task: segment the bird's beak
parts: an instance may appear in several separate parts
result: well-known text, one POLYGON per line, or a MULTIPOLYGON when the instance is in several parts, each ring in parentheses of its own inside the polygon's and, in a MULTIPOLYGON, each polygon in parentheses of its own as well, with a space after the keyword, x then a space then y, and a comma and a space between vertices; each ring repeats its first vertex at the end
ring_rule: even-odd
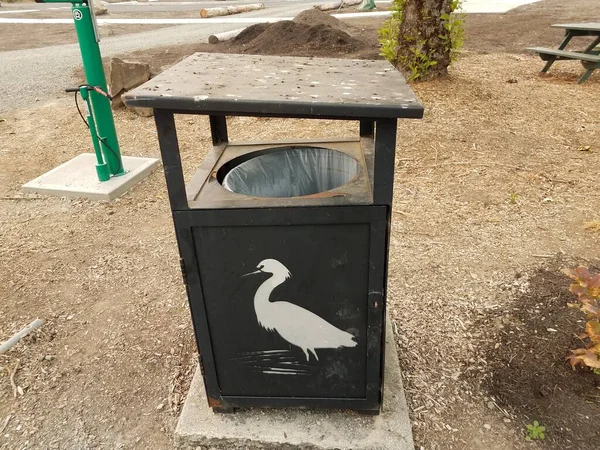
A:
POLYGON ((257 270, 253 272, 252 272, 242 275, 242 277, 245 277, 250 275, 257 274, 262 272, 261 270, 257 270))

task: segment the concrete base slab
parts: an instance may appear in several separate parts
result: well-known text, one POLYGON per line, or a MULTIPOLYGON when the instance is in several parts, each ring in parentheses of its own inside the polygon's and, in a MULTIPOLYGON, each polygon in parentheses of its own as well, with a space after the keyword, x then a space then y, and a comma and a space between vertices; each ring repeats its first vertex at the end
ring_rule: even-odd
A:
POLYGON ((414 445, 406 401, 403 389, 399 363, 390 323, 388 322, 386 337, 384 398, 382 414, 375 416, 366 416, 350 411, 305 410, 279 409, 260 409, 240 410, 232 414, 216 414, 208 407, 202 375, 196 371, 175 432, 176 442, 179 448, 198 450, 215 449, 312 450, 414 450, 414 445))
POLYGON ((96 160, 94 153, 83 153, 22 186, 22 192, 58 196, 86 198, 93 200, 101 200, 110 201, 120 196, 149 175, 159 165, 159 160, 155 158, 147 158, 126 156, 122 156, 123 166, 126 171, 124 175, 112 178, 104 182, 98 182, 95 166, 96 160))

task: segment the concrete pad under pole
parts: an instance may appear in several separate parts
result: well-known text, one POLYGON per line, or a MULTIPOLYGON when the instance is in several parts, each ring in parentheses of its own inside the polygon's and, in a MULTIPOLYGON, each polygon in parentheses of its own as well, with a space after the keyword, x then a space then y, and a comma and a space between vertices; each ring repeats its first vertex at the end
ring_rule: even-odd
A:
POLYGON ((202 375, 196 371, 175 432, 175 438, 178 448, 185 450, 209 449, 246 450, 383 450, 414 450, 414 445, 406 400, 402 384, 399 362, 390 322, 388 320, 386 336, 383 408, 379 416, 362 415, 352 411, 273 409, 242 409, 233 414, 215 414, 208 405, 202 375))
POLYGON ((113 200, 132 188, 136 184, 146 178, 158 165, 160 161, 156 158, 149 158, 126 156, 121 157, 126 174, 110 178, 108 181, 100 182, 95 170, 96 158, 93 153, 83 153, 22 186, 21 191, 27 193, 80 198, 87 198, 91 200, 103 200, 108 201, 113 200))

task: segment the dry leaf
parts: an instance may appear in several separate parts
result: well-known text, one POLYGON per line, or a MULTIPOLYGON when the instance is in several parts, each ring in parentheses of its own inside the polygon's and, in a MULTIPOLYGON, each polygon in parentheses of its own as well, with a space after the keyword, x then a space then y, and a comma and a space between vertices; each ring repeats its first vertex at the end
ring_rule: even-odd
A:
POLYGON ((584 225, 584 229, 591 232, 600 232, 600 220, 593 220, 595 221, 590 221, 585 223, 584 225))

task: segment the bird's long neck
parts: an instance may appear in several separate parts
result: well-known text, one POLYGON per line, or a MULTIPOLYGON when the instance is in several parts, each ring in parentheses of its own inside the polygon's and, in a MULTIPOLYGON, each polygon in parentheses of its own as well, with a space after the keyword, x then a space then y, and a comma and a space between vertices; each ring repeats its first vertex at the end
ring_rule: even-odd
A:
POLYGON ((274 275, 262 283, 258 289, 254 297, 254 305, 257 318, 260 324, 264 326, 269 324, 267 324, 269 316, 268 312, 270 303, 269 299, 271 294, 274 289, 285 281, 285 277, 274 275))

